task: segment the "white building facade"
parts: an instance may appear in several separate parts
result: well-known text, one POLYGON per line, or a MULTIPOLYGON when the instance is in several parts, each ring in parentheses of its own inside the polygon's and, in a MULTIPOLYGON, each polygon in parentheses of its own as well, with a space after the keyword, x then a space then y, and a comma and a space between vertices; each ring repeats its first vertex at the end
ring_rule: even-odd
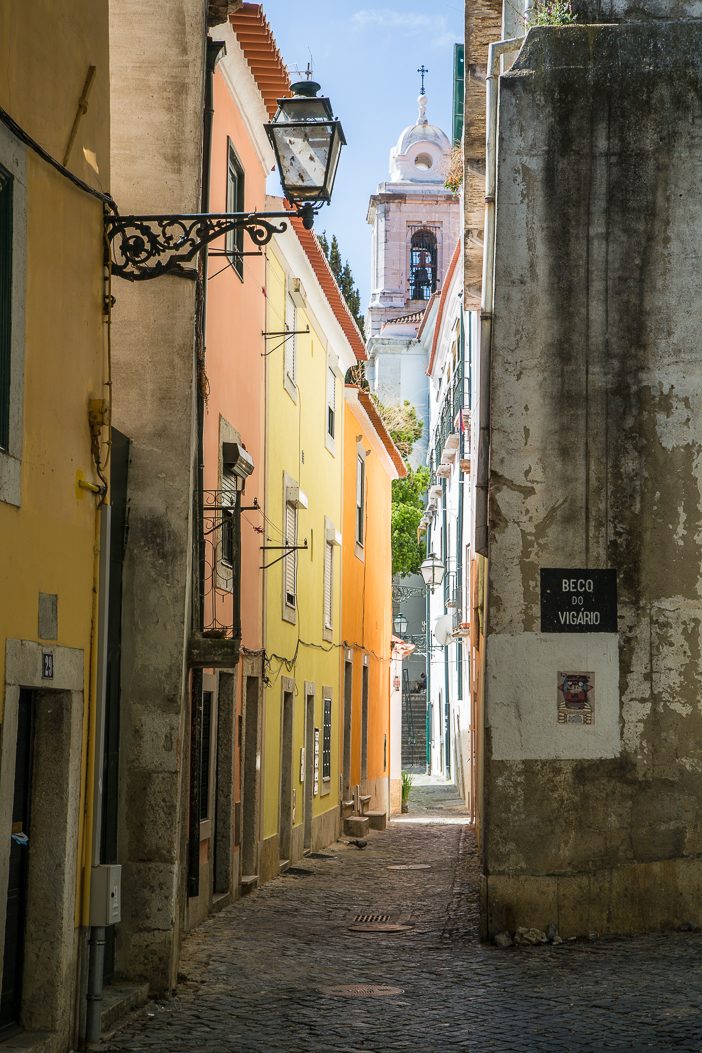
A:
POLYGON ((440 559, 445 571, 442 583, 429 592, 427 630, 427 676, 430 769, 455 783, 468 804, 472 808, 473 723, 470 701, 470 638, 469 633, 471 532, 471 383, 472 315, 463 311, 463 272, 461 242, 456 242, 429 336, 428 380, 429 418, 427 462, 431 472, 426 513, 421 525, 426 534, 427 551, 440 559))
MULTIPOLYGON (((452 148, 446 133, 427 119, 427 97, 423 92, 418 99, 419 110, 416 122, 404 129, 390 152, 388 177, 371 197, 367 219, 372 228, 371 296, 366 318, 368 362, 365 370, 371 391, 386 406, 410 402, 423 424, 423 434, 414 447, 408 463, 414 469, 426 463, 429 426, 428 376, 429 332, 437 311, 439 295, 460 232, 461 212, 458 197, 444 185, 452 148)), ((406 660, 403 689, 406 712, 412 707, 413 741, 422 737, 422 717, 408 697, 425 669, 424 644, 427 620, 427 608, 422 579, 418 575, 394 580, 395 613, 402 612, 408 623, 405 636, 417 644, 417 652, 406 660)), ((429 766, 427 744, 402 762, 415 769, 429 766)))

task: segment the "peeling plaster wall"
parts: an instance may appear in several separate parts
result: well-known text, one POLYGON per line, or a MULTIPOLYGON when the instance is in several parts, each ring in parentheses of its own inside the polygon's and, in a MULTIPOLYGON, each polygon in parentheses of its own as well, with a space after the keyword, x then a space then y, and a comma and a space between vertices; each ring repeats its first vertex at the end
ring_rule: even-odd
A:
POLYGON ((633 931, 702 921, 702 654, 702 413, 699 282, 702 211, 702 24, 632 22, 615 26, 532 29, 512 71, 501 78, 491 419, 490 543, 483 848, 485 931, 559 921, 562 934, 633 931), (540 569, 545 567, 618 569, 619 634, 540 634, 540 569), (559 727, 556 717, 556 673, 569 666, 598 671, 595 727, 559 727))
POLYGON ((612 22, 658 20, 663 21, 702 18, 702 0, 573 0, 573 9, 580 22, 612 22))

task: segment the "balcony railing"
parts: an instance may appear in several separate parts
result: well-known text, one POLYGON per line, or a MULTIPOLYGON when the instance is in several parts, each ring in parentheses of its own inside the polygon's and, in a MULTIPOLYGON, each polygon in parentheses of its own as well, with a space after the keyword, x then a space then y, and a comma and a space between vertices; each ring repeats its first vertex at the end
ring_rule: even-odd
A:
POLYGON ((469 469, 470 447, 470 412, 467 408, 469 394, 466 382, 462 379, 461 371, 457 371, 445 396, 437 422, 432 435, 430 462, 432 474, 436 474, 441 464, 450 464, 458 456, 464 470, 469 469))
POLYGON ((239 621, 239 602, 241 569, 240 548, 240 513, 236 493, 222 490, 202 491, 202 524, 204 548, 203 603, 203 626, 190 637, 189 660, 192 666, 231 668, 238 662, 241 631, 239 621))

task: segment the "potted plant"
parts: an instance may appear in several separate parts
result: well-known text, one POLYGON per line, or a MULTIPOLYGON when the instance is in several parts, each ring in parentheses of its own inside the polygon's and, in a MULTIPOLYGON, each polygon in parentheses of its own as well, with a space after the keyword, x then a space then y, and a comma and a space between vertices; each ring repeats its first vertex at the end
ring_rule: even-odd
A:
POLYGON ((407 813, 409 809, 409 804, 408 804, 410 792, 414 779, 412 775, 403 771, 401 774, 401 813, 407 813))

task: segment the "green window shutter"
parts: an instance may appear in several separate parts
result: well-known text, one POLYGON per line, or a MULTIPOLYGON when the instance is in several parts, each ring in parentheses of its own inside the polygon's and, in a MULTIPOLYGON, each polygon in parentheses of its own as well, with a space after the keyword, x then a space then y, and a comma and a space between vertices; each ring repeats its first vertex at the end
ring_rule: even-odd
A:
POLYGON ((464 86, 465 80, 464 67, 465 61, 463 44, 454 44, 453 107, 453 139, 454 145, 459 144, 462 136, 464 119, 464 86))
POLYGON ((12 203, 12 176, 0 165, 0 449, 7 449, 9 444, 9 416, 10 404, 12 293, 12 222, 13 218, 12 203))

